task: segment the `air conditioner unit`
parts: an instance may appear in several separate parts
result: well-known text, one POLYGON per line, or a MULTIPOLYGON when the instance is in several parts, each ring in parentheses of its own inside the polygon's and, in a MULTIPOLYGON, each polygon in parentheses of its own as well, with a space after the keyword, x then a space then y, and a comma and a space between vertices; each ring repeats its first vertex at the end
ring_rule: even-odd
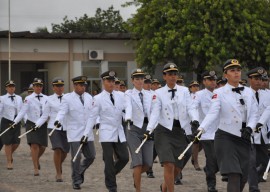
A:
POLYGON ((103 50, 89 50, 89 60, 103 60, 104 59, 104 55, 103 50))

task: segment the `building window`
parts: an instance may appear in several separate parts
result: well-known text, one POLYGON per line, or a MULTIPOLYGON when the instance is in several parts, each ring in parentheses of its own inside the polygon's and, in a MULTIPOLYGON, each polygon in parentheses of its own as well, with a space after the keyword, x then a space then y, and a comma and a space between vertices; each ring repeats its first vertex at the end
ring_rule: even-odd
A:
POLYGON ((97 63, 93 61, 88 61, 90 62, 82 62, 82 75, 87 76, 89 78, 98 78, 99 80, 100 76, 99 78, 100 74, 100 64, 97 63))
POLYGON ((92 95, 96 95, 96 94, 101 92, 102 90, 100 75, 101 71, 101 68, 99 63, 92 61, 88 61, 90 62, 82 62, 82 75, 89 77, 88 78, 88 83, 87 92, 88 92, 92 95))

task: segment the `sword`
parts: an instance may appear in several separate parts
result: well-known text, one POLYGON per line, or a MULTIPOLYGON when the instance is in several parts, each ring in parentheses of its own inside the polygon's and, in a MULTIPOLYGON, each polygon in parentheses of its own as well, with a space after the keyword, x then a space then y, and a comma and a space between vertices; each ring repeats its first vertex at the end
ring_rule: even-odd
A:
POLYGON ((268 174, 270 167, 270 159, 269 159, 267 167, 264 173, 263 178, 265 180, 267 180, 268 174))
POLYGON ((196 140, 198 140, 199 137, 202 133, 202 129, 195 137, 195 139, 191 142, 190 142, 184 151, 179 155, 178 159, 181 160, 184 156, 185 154, 188 150, 193 144, 196 140))
POLYGON ((53 132, 57 129, 57 126, 54 126, 53 130, 47 135, 50 136, 54 133, 53 132))
POLYGON ((9 127, 4 131, 0 134, 0 137, 10 129, 11 129, 13 125, 12 125, 9 127))
MULTIPOLYGON (((80 151, 83 146, 83 143, 81 144, 80 145, 72 161, 75 162, 80 151)), ((87 137, 85 137, 84 140, 85 141, 87 137)))
POLYGON ((21 138, 34 130, 34 128, 33 128, 29 130, 18 137, 19 138, 21 138))
MULTIPOLYGON (((146 137, 142 142, 139 147, 135 150, 135 153, 139 153, 139 152, 141 148, 147 140, 149 138, 146 137)), ((152 129, 149 133, 149 136, 153 131, 152 129)))

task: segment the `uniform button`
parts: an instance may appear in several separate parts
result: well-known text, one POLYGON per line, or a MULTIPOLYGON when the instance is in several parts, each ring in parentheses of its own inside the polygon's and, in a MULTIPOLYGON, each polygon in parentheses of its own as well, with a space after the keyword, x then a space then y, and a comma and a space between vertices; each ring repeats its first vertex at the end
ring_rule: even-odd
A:
POLYGON ((236 118, 236 116, 233 117, 236 118))
POLYGON ((169 115, 169 113, 166 114, 169 115))
POLYGON ((167 108, 164 109, 167 110, 167 108))
POLYGON ((170 120, 170 118, 167 119, 170 120))
POLYGON ((235 122, 238 123, 238 121, 235 122))

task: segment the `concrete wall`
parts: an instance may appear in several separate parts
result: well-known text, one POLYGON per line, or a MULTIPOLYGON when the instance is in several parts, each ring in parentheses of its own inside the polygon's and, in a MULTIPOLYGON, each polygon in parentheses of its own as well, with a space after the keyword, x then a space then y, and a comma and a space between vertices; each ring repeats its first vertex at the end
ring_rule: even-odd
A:
MULTIPOLYGON (((82 75, 82 62, 89 62, 88 53, 89 50, 103 50, 104 54, 104 59, 100 63, 100 74, 109 69, 110 62, 119 62, 126 63, 125 71, 127 75, 128 87, 132 87, 130 79, 131 71, 137 67, 135 60, 135 53, 131 44, 128 43, 128 40, 95 40, 83 39, 85 40, 77 39, 33 39, 15 38, 11 40, 11 61, 18 63, 12 67, 12 77, 17 76, 13 79, 19 82, 21 78, 19 73, 23 70, 31 70, 35 75, 39 70, 39 75, 43 75, 48 83, 48 87, 45 87, 49 94, 52 94, 51 79, 57 76, 63 77, 65 81, 65 92, 73 90, 71 79, 76 76, 82 75), (27 68, 27 62, 32 63, 27 68), (35 63, 40 65, 35 67, 35 63)), ((0 64, 5 63, 1 68, 1 80, 7 79, 7 67, 6 63, 8 62, 8 42, 7 38, 0 38, 0 64)), ((18 89, 22 89, 21 88, 18 82, 18 89)), ((2 86, 1 90, 3 90, 2 86)))

